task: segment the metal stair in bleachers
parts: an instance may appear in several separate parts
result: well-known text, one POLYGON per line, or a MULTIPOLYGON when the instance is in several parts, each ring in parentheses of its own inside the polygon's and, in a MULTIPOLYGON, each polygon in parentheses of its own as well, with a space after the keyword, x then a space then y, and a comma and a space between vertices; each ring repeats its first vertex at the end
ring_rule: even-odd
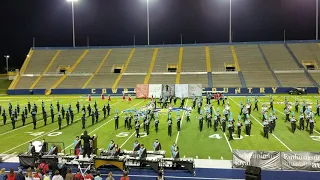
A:
POLYGON ((313 85, 314 86, 318 87, 319 85, 313 78, 309 73, 303 66, 296 56, 295 55, 287 44, 285 44, 285 46, 293 59, 294 59, 298 66, 302 69, 303 69, 305 75, 313 85))
POLYGON ((258 43, 258 47, 261 54, 266 64, 266 65, 274 78, 276 81, 278 87, 282 87, 282 86, 279 80, 272 69, 263 51, 260 45, 258 43))
POLYGON ((154 48, 136 48, 136 49, 128 66, 126 70, 126 73, 147 73, 149 68, 150 62, 151 62, 154 51, 154 48))
POLYGON ((320 71, 309 71, 310 74, 317 83, 320 84, 320 71))
MULTIPOLYGON (((245 80, 247 88, 248 87, 276 87, 277 85, 276 81, 267 66, 264 59, 263 58, 259 49, 258 45, 254 44, 249 44, 251 45, 236 45, 235 47, 239 64, 241 68, 241 71, 245 80)), ((241 72, 240 75, 241 77, 241 72)))

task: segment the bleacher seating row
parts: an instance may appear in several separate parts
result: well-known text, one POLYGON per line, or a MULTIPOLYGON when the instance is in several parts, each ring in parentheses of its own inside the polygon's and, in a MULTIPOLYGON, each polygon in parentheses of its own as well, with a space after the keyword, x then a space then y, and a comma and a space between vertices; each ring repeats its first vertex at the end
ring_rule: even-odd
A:
POLYGON ((295 61, 284 44, 242 44, 228 45, 206 45, 183 46, 183 51, 179 46, 130 48, 108 48, 88 49, 86 54, 86 49, 62 49, 38 48, 34 49, 31 59, 24 64, 25 70, 16 80, 16 84, 10 87, 13 89, 50 89, 56 84, 58 89, 69 88, 109 88, 114 87, 123 88, 134 87, 138 84, 148 83, 149 84, 174 84, 178 82, 181 84, 202 84, 203 87, 242 87, 243 85, 236 70, 241 71, 247 87, 276 87, 280 85, 284 87, 313 86, 315 85, 305 73, 309 73, 314 80, 320 83, 320 74, 317 70, 305 72, 299 68, 299 63, 306 65, 306 61, 314 63, 314 68, 317 69, 320 62, 320 48, 317 43, 289 43, 287 47, 291 49, 292 52, 299 62, 295 61), (226 65, 237 66, 238 63, 239 69, 236 67, 234 72, 230 72, 226 71, 226 65), (208 76, 207 72, 212 70, 212 82, 208 82, 208 76), (168 71, 169 66, 177 71, 173 72, 168 71), (63 71, 67 72, 67 76, 63 78, 63 71), (120 72, 115 73, 116 69, 120 69, 120 72), (178 67, 180 59, 181 67, 178 67))

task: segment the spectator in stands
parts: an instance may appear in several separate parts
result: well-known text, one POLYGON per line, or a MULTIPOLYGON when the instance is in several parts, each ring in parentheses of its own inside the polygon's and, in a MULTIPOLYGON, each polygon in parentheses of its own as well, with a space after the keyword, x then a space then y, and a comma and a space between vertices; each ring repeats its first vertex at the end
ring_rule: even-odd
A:
POLYGON ((33 176, 31 168, 28 168, 27 171, 25 178, 25 180, 33 180, 33 176))
POLYGON ((36 169, 35 174, 33 176, 33 180, 42 180, 42 176, 40 170, 38 169, 36 169))
POLYGON ((19 167, 18 172, 16 176, 16 180, 25 180, 25 177, 22 172, 22 168, 21 170, 19 167))
POLYGON ((50 180, 51 179, 49 174, 49 170, 47 170, 43 177, 43 180, 50 180))
POLYGON ((102 180, 100 171, 98 171, 97 170, 96 175, 94 178, 94 180, 102 180))
POLYGON ((69 168, 67 173, 66 176, 65 180, 73 180, 74 179, 74 175, 72 174, 72 170, 69 168))
POLYGON ((42 160, 41 164, 39 164, 38 168, 40 171, 43 176, 49 169, 49 167, 47 163, 43 160, 42 160))
POLYGON ((123 171, 123 175, 120 180, 130 180, 130 178, 128 176, 128 172, 127 171, 123 171))
POLYGON ((107 176, 106 180, 115 180, 113 177, 111 170, 108 174, 108 178, 107 176))
POLYGON ((85 180, 93 180, 94 179, 92 174, 91 174, 90 170, 87 170, 84 177, 85 180))
POLYGON ((0 172, 0 180, 6 180, 7 178, 7 174, 5 172, 5 168, 2 168, 0 172))
POLYGON ((74 176, 74 180, 83 180, 83 177, 80 171, 80 169, 78 169, 76 174, 74 176))
POLYGON ((57 171, 56 169, 55 174, 52 178, 52 180, 64 180, 62 176, 60 175, 58 169, 57 171))
POLYGON ((16 173, 14 173, 14 171, 11 167, 9 174, 7 176, 7 180, 16 180, 16 173))

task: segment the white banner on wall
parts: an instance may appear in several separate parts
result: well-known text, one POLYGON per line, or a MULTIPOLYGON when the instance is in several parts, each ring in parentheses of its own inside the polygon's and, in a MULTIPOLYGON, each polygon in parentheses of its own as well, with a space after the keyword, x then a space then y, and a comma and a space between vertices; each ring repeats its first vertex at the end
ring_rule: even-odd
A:
POLYGON ((200 84, 189 84, 188 87, 188 93, 189 97, 198 96, 202 96, 202 85, 200 84))
POLYGON ((162 84, 149 84, 149 93, 148 95, 150 99, 153 95, 154 98, 159 98, 161 96, 162 92, 162 84))
POLYGON ((175 84, 175 96, 179 98, 186 97, 188 97, 188 84, 175 84))

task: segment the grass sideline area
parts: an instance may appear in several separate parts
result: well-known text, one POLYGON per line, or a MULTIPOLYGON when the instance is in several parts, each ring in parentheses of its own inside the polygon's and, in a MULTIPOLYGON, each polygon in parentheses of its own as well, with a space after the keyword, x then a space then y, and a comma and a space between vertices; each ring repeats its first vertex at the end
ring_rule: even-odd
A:
MULTIPOLYGON (((245 136, 244 128, 242 128, 242 137, 229 142, 227 138, 228 132, 224 134, 220 128, 217 132, 213 132, 213 127, 209 129, 204 120, 204 127, 202 132, 199 131, 196 109, 192 111, 191 122, 186 122, 186 118, 183 111, 181 114, 183 119, 180 132, 178 133, 175 118, 177 113, 172 111, 173 125, 172 137, 168 137, 167 132, 167 111, 159 112, 159 133, 155 132, 153 120, 150 125, 150 135, 137 139, 141 144, 143 143, 148 150, 152 150, 154 140, 158 138, 162 145, 162 149, 166 150, 166 157, 171 157, 170 150, 171 146, 175 141, 179 145, 180 157, 190 157, 202 159, 232 159, 232 149, 253 150, 284 151, 318 151, 320 148, 320 127, 319 123, 315 123, 315 132, 311 138, 307 131, 301 131, 297 129, 295 134, 291 134, 291 127, 289 122, 285 123, 283 111, 284 105, 284 95, 273 95, 275 112, 278 118, 276 128, 274 133, 269 135, 269 139, 263 138, 263 134, 261 109, 262 103, 269 102, 269 96, 264 96, 258 97, 259 103, 259 111, 252 111, 251 118, 252 124, 251 137, 245 136)), ((77 114, 76 109, 76 103, 79 99, 81 106, 89 104, 87 98, 81 95, 74 96, 64 95, 60 96, 2 96, 0 100, 0 105, 7 110, 10 101, 14 108, 18 102, 21 108, 25 106, 29 99, 32 105, 35 101, 38 106, 38 116, 37 129, 33 130, 32 120, 29 115, 25 126, 22 127, 20 115, 16 124, 16 129, 12 130, 11 120, 7 120, 7 124, 3 126, 3 120, 1 115, 0 119, 0 135, 1 141, 0 154, 18 154, 26 151, 30 141, 41 140, 44 138, 49 142, 63 142, 66 148, 66 153, 70 153, 70 148, 73 148, 73 141, 75 137, 83 132, 80 121, 81 113, 77 114), (56 103, 58 99, 61 105, 68 106, 71 102, 75 115, 75 122, 66 127, 66 119, 63 120, 63 128, 59 131, 56 116, 55 117, 55 123, 51 125, 51 120, 49 110, 51 101, 53 104, 56 112, 56 103), (44 100, 46 109, 48 113, 48 125, 44 126, 41 110, 41 101, 44 100)), ((91 125, 91 117, 87 117, 86 129, 90 135, 96 134, 98 137, 98 148, 107 148, 111 139, 123 149, 132 150, 133 144, 136 139, 134 129, 130 130, 124 128, 124 120, 122 111, 128 109, 139 109, 145 106, 150 100, 134 99, 130 102, 118 98, 112 97, 111 104, 111 116, 104 120, 101 109, 106 101, 102 101, 99 97, 92 97, 91 106, 96 99, 98 105, 100 114, 100 118, 98 124, 91 125), (117 108, 120 114, 119 129, 115 131, 113 117, 117 108)), ((240 101, 246 102, 246 96, 228 97, 231 111, 236 120, 240 110, 240 101)), ((315 107, 316 99, 320 99, 318 95, 296 96, 287 96, 289 101, 294 103, 297 97, 301 103, 303 100, 313 103, 312 110, 315 111, 315 107)), ((186 102, 188 106, 192 106, 192 102, 190 98, 186 102)), ((217 102, 214 102, 214 108, 217 109, 217 102)), ((221 113, 224 107, 219 106, 221 113)), ((180 101, 178 100, 176 107, 180 105, 180 101)), ((297 119, 299 114, 295 113, 297 119)), ((252 102, 254 97, 250 97, 252 102)), ((139 131, 143 131, 143 126, 139 131)))

